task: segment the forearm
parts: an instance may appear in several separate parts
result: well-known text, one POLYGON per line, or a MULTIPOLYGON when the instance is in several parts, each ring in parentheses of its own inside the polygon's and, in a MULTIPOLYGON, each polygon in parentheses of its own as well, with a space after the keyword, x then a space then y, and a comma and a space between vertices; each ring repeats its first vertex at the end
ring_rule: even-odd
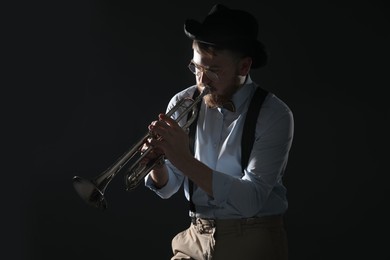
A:
POLYGON ((190 179, 199 187, 212 197, 213 197, 212 180, 213 170, 204 164, 193 157, 188 157, 180 161, 176 166, 182 173, 190 179))
POLYGON ((155 187, 159 189, 163 187, 167 184, 168 180, 168 171, 166 166, 164 165, 160 165, 162 166, 157 166, 150 172, 150 176, 153 182, 155 187))

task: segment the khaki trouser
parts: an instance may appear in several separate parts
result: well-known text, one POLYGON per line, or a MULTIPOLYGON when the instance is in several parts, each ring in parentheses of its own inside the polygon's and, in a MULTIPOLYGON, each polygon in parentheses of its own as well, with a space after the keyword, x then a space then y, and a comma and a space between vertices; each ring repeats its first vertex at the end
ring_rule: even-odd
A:
POLYGON ((225 220, 216 220, 194 219, 189 228, 179 233, 173 238, 172 243, 173 256, 171 260, 187 259, 200 260, 288 260, 288 249, 286 233, 284 229, 282 216, 266 216, 268 217, 243 219, 237 220, 233 219, 225 220))

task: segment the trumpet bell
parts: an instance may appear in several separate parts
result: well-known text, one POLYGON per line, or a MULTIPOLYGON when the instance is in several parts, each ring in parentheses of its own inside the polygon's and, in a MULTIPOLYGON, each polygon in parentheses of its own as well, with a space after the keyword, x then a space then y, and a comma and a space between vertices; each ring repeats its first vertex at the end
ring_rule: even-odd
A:
POLYGON ((80 197, 88 204, 93 207, 95 207, 103 210, 107 208, 107 203, 103 193, 96 185, 93 181, 78 176, 74 176, 73 179, 73 184, 74 188, 80 197))

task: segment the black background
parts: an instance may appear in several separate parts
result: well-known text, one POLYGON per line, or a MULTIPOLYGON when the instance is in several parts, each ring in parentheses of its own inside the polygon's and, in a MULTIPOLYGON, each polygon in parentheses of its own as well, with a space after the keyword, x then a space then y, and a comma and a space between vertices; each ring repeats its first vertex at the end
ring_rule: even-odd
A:
MULTIPOLYGON (((193 83, 195 79, 186 67, 192 55, 190 40, 183 33, 183 23, 186 18, 203 19, 214 3, 210 1, 151 2, 109 1, 73 1, 33 1, 4 6, 3 41, 3 123, 5 154, 2 190, 2 253, 8 259, 140 259, 169 259, 171 255, 170 243, 173 236, 188 225, 187 206, 182 190, 169 200, 163 200, 143 186, 130 192, 126 192, 122 176, 116 176, 106 191, 108 209, 103 212, 87 206, 74 191, 71 180, 75 174, 92 179, 108 167, 146 132, 146 127, 166 106, 172 95, 193 83)), ((382 3, 365 1, 344 6, 322 2, 307 4, 291 1, 264 3, 257 1, 224 1, 229 7, 247 9, 259 19, 260 38, 268 48, 270 55, 269 66, 251 73, 254 80, 283 99, 291 107, 295 117, 295 137, 285 178, 290 206, 286 219, 290 248, 290 259, 388 259, 388 199, 387 176, 389 112, 386 90, 389 86, 389 13, 382 3)))

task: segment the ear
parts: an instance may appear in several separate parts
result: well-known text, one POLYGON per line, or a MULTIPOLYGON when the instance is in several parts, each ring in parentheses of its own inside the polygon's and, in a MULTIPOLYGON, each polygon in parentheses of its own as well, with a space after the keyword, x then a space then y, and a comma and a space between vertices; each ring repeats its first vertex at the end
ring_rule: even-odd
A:
POLYGON ((252 58, 248 56, 243 58, 242 58, 239 63, 239 75, 241 76, 245 76, 249 73, 252 63, 252 58))

